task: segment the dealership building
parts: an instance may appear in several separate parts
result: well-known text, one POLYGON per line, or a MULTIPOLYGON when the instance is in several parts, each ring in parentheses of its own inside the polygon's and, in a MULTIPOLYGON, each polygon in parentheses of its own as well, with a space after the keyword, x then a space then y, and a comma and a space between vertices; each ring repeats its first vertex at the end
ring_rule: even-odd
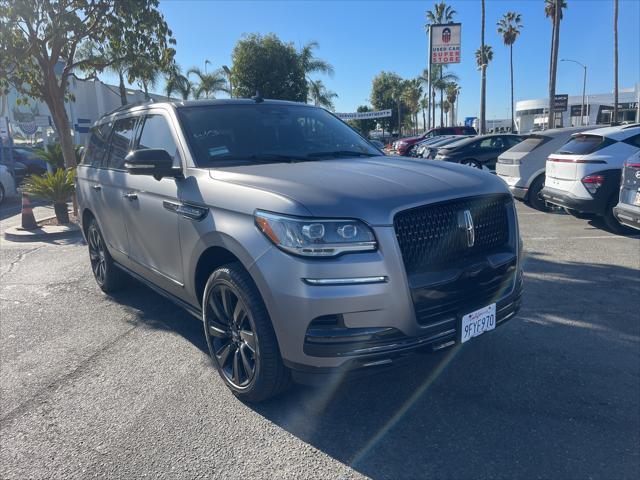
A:
MULTIPOLYGON (((549 101, 547 97, 542 99, 526 100, 516 102, 516 124, 518 131, 523 133, 546 129, 548 118, 548 111, 549 101)), ((603 125, 612 123, 613 105, 613 92, 603 94, 586 94, 584 102, 584 124, 589 125, 603 125)), ((640 122, 640 112, 639 108, 640 96, 640 83, 636 83, 634 87, 619 89, 618 102, 618 121, 627 123, 640 122)), ((583 109, 583 95, 569 95, 566 111, 556 113, 556 127, 581 126, 581 113, 583 109)))
MULTIPOLYGON (((84 146, 90 126, 103 115, 121 106, 121 101, 118 87, 104 83, 97 79, 82 80, 71 76, 68 89, 70 96, 74 100, 65 102, 67 112, 70 122, 74 143, 84 146)), ((50 138, 56 136, 53 126, 52 118, 48 108, 45 103, 30 98, 26 99, 12 88, 6 95, 0 95, 0 119, 3 125, 8 124, 13 139, 38 140, 44 135, 50 138)), ((128 103, 140 102, 145 100, 145 95, 141 90, 126 89, 128 103)), ((150 94, 152 100, 166 100, 166 97, 150 94)))

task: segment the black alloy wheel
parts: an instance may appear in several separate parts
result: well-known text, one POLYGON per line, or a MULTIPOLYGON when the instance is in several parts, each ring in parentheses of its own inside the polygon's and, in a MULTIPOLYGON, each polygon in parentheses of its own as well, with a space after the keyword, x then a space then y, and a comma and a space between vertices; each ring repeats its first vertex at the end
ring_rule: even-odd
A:
POLYGON ((209 297, 209 304, 216 316, 209 318, 209 332, 211 336, 213 352, 220 370, 228 382, 238 389, 246 388, 254 378, 259 361, 255 331, 251 314, 241 298, 231 285, 222 282, 215 284, 209 297))
POLYGON ((86 232, 90 261, 93 274, 98 286, 106 293, 112 292, 121 288, 125 279, 125 275, 123 271, 118 268, 110 255, 101 232, 95 219, 91 219, 86 232))
POLYGON ((290 372, 284 365, 275 333, 268 313, 261 296, 252 278, 240 263, 236 262, 221 266, 212 272, 205 286, 202 299, 204 331, 212 362, 227 386, 238 398, 250 402, 259 402, 275 396, 287 388, 291 380, 290 372))

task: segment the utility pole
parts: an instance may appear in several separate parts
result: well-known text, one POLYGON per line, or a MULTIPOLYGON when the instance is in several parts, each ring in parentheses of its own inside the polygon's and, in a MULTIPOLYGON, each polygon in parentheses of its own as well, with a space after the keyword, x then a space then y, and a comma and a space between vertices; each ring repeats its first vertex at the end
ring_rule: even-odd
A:
POLYGON ((583 84, 582 95, 581 116, 581 120, 580 125, 583 126, 585 125, 584 117, 589 111, 585 110, 586 106, 585 100, 586 90, 587 66, 575 60, 567 59, 561 59, 562 62, 570 62, 575 63, 579 65, 583 68, 583 84))

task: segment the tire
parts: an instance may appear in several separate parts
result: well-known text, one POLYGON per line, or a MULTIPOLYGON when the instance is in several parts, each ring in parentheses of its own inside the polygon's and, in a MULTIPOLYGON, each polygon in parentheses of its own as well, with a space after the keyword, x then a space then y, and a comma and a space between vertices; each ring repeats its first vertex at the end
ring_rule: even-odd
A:
POLYGON ((612 232, 618 234, 624 234, 635 233, 633 229, 622 224, 618 221, 613 212, 613 208, 617 205, 618 201, 618 196, 617 191, 611 198, 608 203, 603 218, 603 220, 607 228, 612 232))
POLYGON ((469 166, 478 169, 482 170, 483 169, 482 165, 478 160, 474 159, 465 159, 460 162, 460 164, 469 166))
POLYGON ((576 218, 584 220, 590 220, 596 217, 596 215, 591 213, 576 211, 578 210, 570 209, 565 207, 564 209, 566 213, 570 214, 576 218))
POLYGON ((547 203, 540 195, 540 193, 544 186, 545 177, 544 175, 540 175, 533 181, 529 189, 527 197, 527 204, 533 208, 540 211, 545 212, 549 212, 551 209, 547 203))
POLYGON ((289 386, 291 379, 290 373, 283 363, 278 345, 277 339, 264 303, 251 277, 239 263, 230 263, 216 269, 210 276, 205 287, 202 300, 204 331, 212 362, 226 386, 241 400, 249 402, 260 402, 276 396, 289 386))
POLYGON ((5 198, 5 192, 4 188, 2 184, 0 184, 0 205, 4 202, 5 198))
POLYGON ((87 229, 87 241, 91 266, 96 282, 103 292, 108 293, 114 292, 122 288, 126 280, 125 273, 116 266, 114 261, 109 253, 96 220, 92 218, 87 229))

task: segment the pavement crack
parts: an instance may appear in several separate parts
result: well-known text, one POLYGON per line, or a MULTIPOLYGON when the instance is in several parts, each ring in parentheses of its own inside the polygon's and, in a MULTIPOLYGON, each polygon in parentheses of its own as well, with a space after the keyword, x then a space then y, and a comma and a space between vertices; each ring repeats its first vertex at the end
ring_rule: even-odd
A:
POLYGON ((0 418, 0 431, 4 428, 14 419, 19 416, 33 404, 37 402, 49 392, 55 391, 55 387, 59 386, 70 380, 77 378, 85 371, 87 367, 95 362, 100 356, 142 324, 136 324, 102 345, 93 353, 82 361, 71 371, 53 380, 41 388, 29 398, 9 411, 0 418))
POLYGON ((8 274, 13 272, 16 266, 21 262, 30 254, 42 248, 42 246, 38 246, 20 254, 17 259, 11 262, 8 267, 7 271, 0 275, 0 279, 1 278, 8 274))

